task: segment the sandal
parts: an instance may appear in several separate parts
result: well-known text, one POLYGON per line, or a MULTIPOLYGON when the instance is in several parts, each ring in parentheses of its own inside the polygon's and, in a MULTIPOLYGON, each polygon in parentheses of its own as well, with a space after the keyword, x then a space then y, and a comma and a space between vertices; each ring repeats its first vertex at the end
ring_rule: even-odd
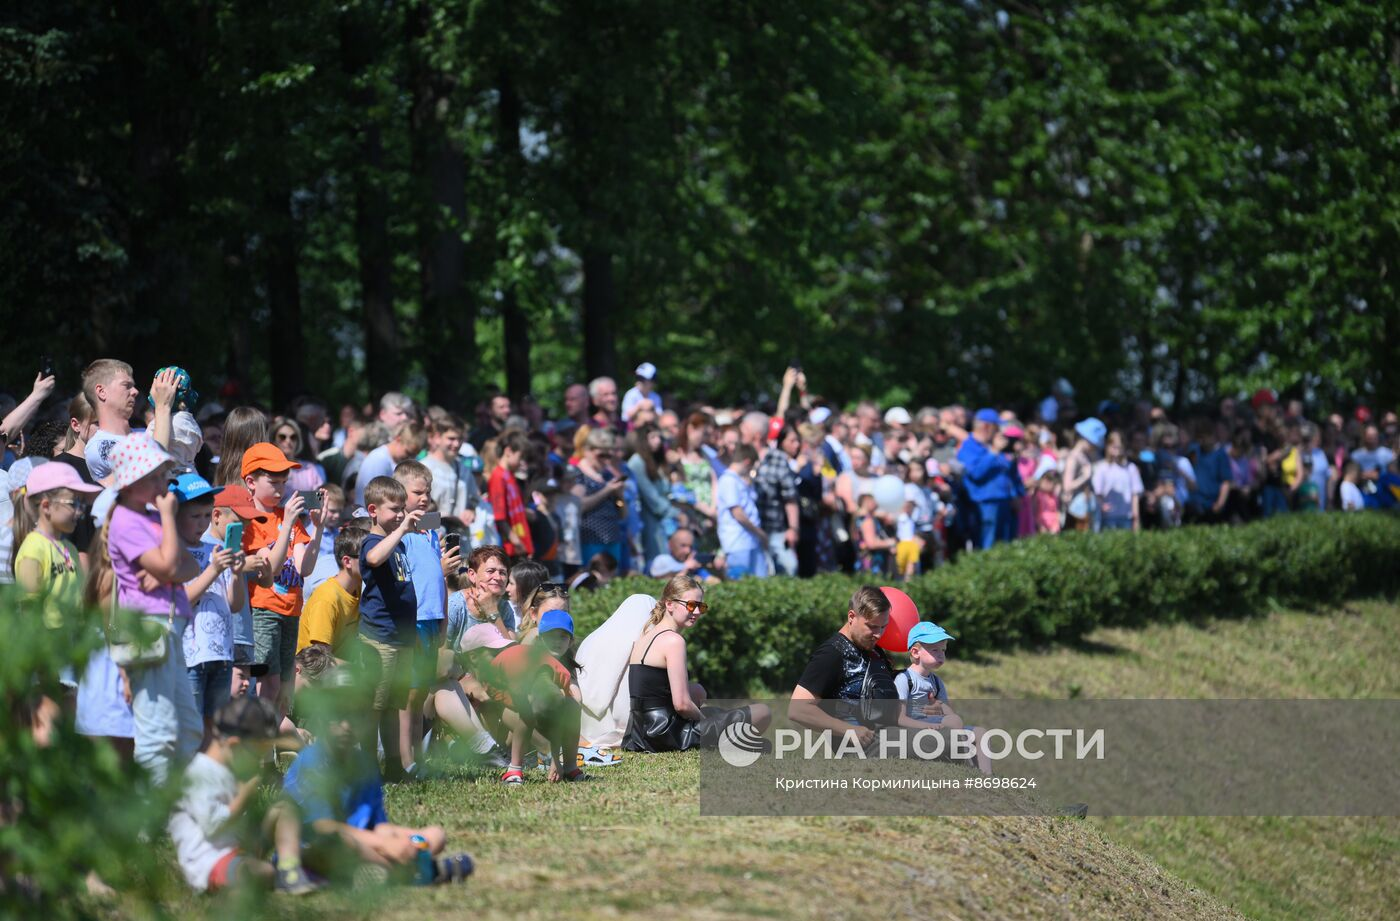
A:
POLYGON ((522 770, 518 768, 508 768, 501 776, 501 781, 508 785, 522 785, 525 781, 524 775, 522 770))
POLYGON ((578 748, 577 767, 608 767, 620 764, 622 760, 621 756, 615 752, 590 746, 578 748))
POLYGON ((581 769, 576 767, 573 770, 561 775, 558 782, 581 782, 593 779, 581 769))

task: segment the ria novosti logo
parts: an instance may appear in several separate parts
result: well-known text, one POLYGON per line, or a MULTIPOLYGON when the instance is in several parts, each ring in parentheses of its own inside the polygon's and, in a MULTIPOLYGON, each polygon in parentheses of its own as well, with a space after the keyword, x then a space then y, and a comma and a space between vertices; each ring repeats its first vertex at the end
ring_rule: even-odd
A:
POLYGON ((731 766, 739 768, 747 767, 755 763, 769 746, 762 734, 754 725, 748 722, 738 722, 725 727, 719 740, 718 751, 725 762, 731 766))
POLYGON ((772 744, 749 722, 741 722, 725 727, 717 748, 726 764, 741 768, 754 765, 763 753, 771 751, 776 759, 837 761, 855 759, 969 760, 982 753, 994 761, 1015 757, 1032 762, 1047 758, 1053 760, 1105 760, 1105 731, 1057 728, 1045 730, 1027 729, 1014 734, 998 729, 974 733, 970 728, 945 731, 930 729, 913 732, 879 733, 871 743, 862 746, 854 732, 840 733, 806 730, 778 729, 772 744))

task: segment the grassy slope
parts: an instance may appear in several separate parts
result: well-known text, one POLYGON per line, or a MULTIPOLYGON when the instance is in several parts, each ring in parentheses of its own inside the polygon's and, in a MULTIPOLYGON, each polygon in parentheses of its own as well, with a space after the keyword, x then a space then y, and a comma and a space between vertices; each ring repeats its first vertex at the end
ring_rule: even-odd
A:
POLYGON ((451 838, 469 846, 482 865, 469 891, 409 891, 395 896, 384 917, 544 917, 564 911, 571 917, 652 915, 662 906, 678 917, 917 917, 958 919, 1053 918, 1233 918, 1231 910, 1165 872, 1132 849, 1114 843, 1092 824, 1068 819, 819 818, 815 819, 711 818, 699 816, 696 791, 699 760, 693 754, 630 758, 591 785, 557 788, 536 780, 514 791, 487 779, 457 779, 392 789, 389 811, 406 822, 445 818, 451 838))
MULTIPOLYGON (((1151 627, 1140 631, 1100 630, 1079 648, 993 656, 981 663, 950 661, 942 673, 956 697, 1194 697, 1251 698, 1400 696, 1400 609, 1377 602, 1354 605, 1329 615, 1278 613, 1260 620, 1151 627)), ((1097 823, 1111 838, 1141 850, 1170 870, 1257 919, 1392 919, 1400 902, 1400 818, 1159 818, 1102 820, 1097 823)))

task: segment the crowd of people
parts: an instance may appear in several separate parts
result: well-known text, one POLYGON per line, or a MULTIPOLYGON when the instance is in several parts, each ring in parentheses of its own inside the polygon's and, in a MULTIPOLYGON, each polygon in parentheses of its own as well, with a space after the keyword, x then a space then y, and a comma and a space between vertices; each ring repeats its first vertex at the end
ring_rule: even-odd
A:
MULTIPOLYGON (((0 581, 15 581, 48 630, 98 630, 105 641, 80 674, 58 674, 63 701, 80 733, 103 738, 146 770, 154 784, 184 784, 169 827, 186 879, 201 890, 252 880, 293 893, 317 888, 326 852, 349 854, 356 865, 423 882, 461 880, 471 869, 466 855, 446 856, 443 829, 390 823, 381 783, 413 780, 446 744, 499 767, 503 784, 521 785, 536 766, 553 782, 576 782, 619 761, 618 751, 651 752, 710 746, 736 721, 767 727, 767 708, 716 709, 689 676, 684 631, 706 612, 705 588, 723 580, 848 570, 904 579, 961 553, 1033 534, 1233 522, 1288 512, 1392 506, 1400 499, 1395 412, 1307 420, 1303 403, 1260 390, 1244 406, 1231 397, 1180 426, 1149 402, 1079 414, 1066 381, 1026 414, 1009 409, 835 407, 809 391, 801 368, 788 368, 775 405, 738 409, 662 402, 655 366, 643 362, 625 394, 607 377, 565 390, 562 419, 547 421, 539 404, 493 394, 467 418, 390 392, 373 407, 330 409, 310 396, 274 412, 201 400, 186 371, 162 367, 143 394, 130 364, 106 358, 88 365, 76 394, 59 394, 54 376, 41 373, 29 396, 0 412, 5 444, 0 504, 0 581), (622 572, 666 579, 655 595, 634 595, 580 644, 569 611, 569 594, 601 585, 622 572), (298 750, 284 780, 285 798, 264 818, 261 849, 234 834, 231 819, 250 807, 273 749, 298 750), (104 612, 100 623, 72 623, 81 610, 104 612)), ((891 725, 960 724, 936 675, 951 636, 932 624, 910 632, 911 668, 898 675, 875 643, 890 618, 887 598, 865 588, 852 599, 843 629, 817 651, 794 692, 794 721, 834 730, 879 719, 815 712, 810 701, 890 698, 917 702, 891 725)))

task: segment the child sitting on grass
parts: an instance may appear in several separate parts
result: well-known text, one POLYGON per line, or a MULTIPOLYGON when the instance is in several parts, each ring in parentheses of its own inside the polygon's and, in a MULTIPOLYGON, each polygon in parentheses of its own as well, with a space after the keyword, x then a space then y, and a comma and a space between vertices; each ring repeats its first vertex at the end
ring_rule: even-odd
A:
POLYGON ((415 878, 419 883, 461 881, 473 871, 472 859, 465 854, 433 859, 429 870, 418 865, 421 850, 436 858, 444 849, 447 835, 439 825, 412 828, 390 823, 386 810, 381 779, 374 757, 359 748, 354 720, 363 716, 369 693, 350 667, 331 667, 316 684, 319 695, 308 694, 304 706, 318 730, 317 741, 297 756, 284 780, 285 791, 299 807, 305 830, 316 837, 337 839, 360 862, 386 869, 392 878, 406 882, 415 878))
MULTIPOLYGON (((949 705, 946 686, 934 672, 945 663, 947 642, 954 638, 938 625, 930 622, 920 622, 909 632, 908 639, 911 665, 895 677, 895 687, 909 717, 935 725, 944 730, 962 729, 965 725, 949 705)), ((991 760, 981 745, 981 731, 976 727, 966 727, 972 732, 974 743, 977 747, 976 759, 978 769, 984 774, 991 775, 991 760)))
POLYGON ((306 894, 318 888, 301 866, 301 825, 295 809, 285 801, 272 806, 256 830, 248 828, 248 811, 259 791, 261 766, 278 730, 279 717, 273 705, 264 698, 240 697, 224 703, 215 714, 213 737, 206 751, 195 756, 185 774, 185 788, 168 825, 180 868, 190 886, 199 891, 214 891, 237 885, 267 886, 288 894, 306 894), (276 866, 257 855, 268 853, 269 838, 276 851, 276 866))
MULTIPOLYGON (((580 694, 568 668, 541 646, 513 644, 491 625, 483 624, 468 629, 460 642, 469 675, 462 685, 485 725, 497 733, 509 733, 512 759, 500 780, 509 785, 524 784, 523 757, 536 732, 546 740, 553 757, 548 776, 551 782, 585 780, 587 775, 576 765, 581 717, 580 694)), ((556 610, 541 615, 541 631, 564 629, 572 636, 572 621, 565 612, 556 610)))

